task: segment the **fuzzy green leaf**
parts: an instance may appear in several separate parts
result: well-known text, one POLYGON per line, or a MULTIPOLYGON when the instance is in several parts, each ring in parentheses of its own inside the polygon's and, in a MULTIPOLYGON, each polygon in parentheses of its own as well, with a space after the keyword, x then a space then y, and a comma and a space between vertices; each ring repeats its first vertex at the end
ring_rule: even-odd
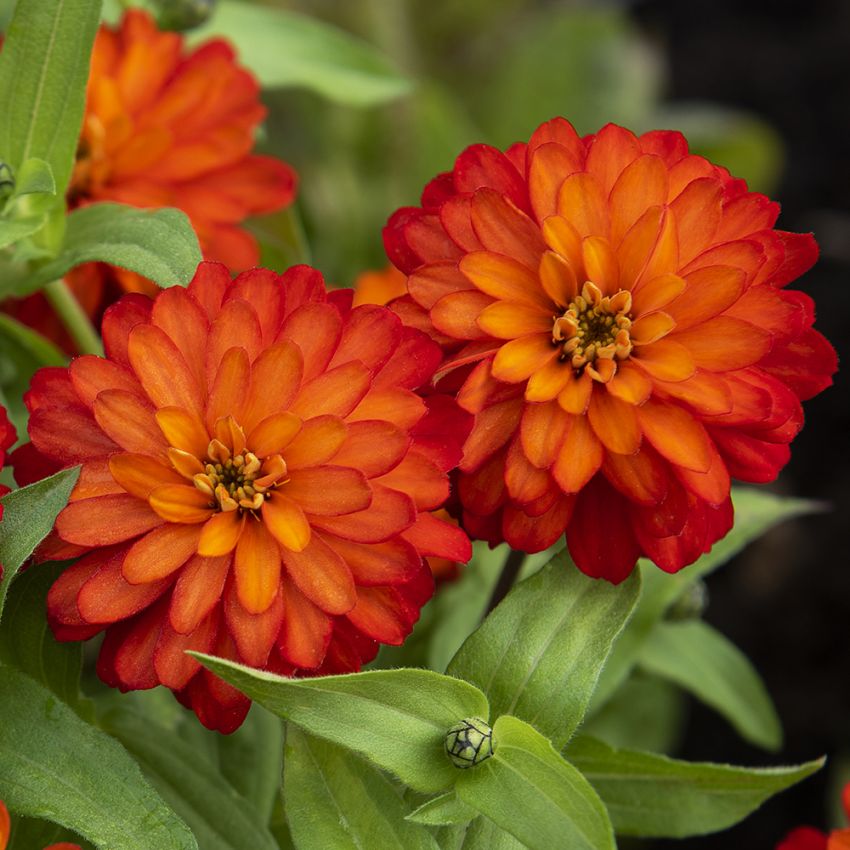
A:
POLYGON ((556 752, 549 741, 532 727, 515 717, 504 715, 496 721, 493 730, 495 751, 493 756, 475 767, 465 770, 458 779, 455 789, 458 797, 533 850, 550 850, 555 847, 568 847, 572 850, 614 850, 615 846, 611 824, 602 802, 585 778, 556 752))
POLYGON ((103 850, 198 850, 198 845, 188 828, 165 804, 144 778, 136 763, 116 741, 83 721, 49 691, 24 674, 10 667, 0 666, 0 790, 0 796, 15 813, 50 820, 79 833, 103 850))
POLYGON ((467 823, 478 815, 477 811, 461 801, 453 791, 441 795, 425 802, 408 815, 406 819, 414 822, 432 826, 441 826, 467 823))
POLYGON ((444 738, 450 728, 465 717, 488 717, 488 702, 479 690, 468 683, 430 671, 414 669, 381 670, 311 679, 289 679, 200 653, 191 653, 214 673, 272 712, 314 735, 360 753, 376 765, 393 773, 413 789, 427 793, 440 791, 452 786, 457 773, 444 752, 444 738))
POLYGON ((747 768, 714 764, 686 762, 651 753, 614 749, 592 738, 578 737, 567 749, 567 757, 588 779, 604 801, 618 835, 679 838, 721 831, 741 821, 770 797, 811 775, 823 766, 825 759, 791 767, 747 768))
POLYGON ((426 828, 404 820, 405 805, 399 788, 385 776, 361 759, 342 748, 308 735, 290 724, 287 728, 284 766, 284 803, 288 825, 297 850, 362 850, 367 847, 398 847, 407 850, 439 850, 435 840, 426 828))
POLYGON ((84 108, 91 50, 101 11, 101 0, 18 0, 14 15, 7 32, 0 59, 0 156, 7 160, 16 172, 30 158, 40 158, 50 166, 57 194, 63 197, 69 180, 77 146, 84 108))
POLYGON ((583 718, 602 668, 613 643, 630 616, 640 592, 639 575, 634 575, 619 586, 586 577, 560 554, 534 575, 517 585, 499 606, 467 640, 448 667, 448 672, 481 688, 489 699, 493 717, 511 713, 532 724, 559 748, 564 745, 583 718))
POLYGON ((640 664, 646 671, 674 682, 723 715, 747 741, 774 752, 782 746, 782 728, 776 709, 758 673, 743 653, 714 628, 700 621, 676 623, 658 623, 640 653, 640 664))
POLYGON ((79 475, 79 466, 59 472, 43 480, 9 493, 1 499, 4 510, 0 530, 0 563, 3 569, 0 585, 0 616, 2 616, 4 604, 9 585, 24 562, 51 530, 58 514, 66 504, 79 475))
POLYGON ((33 216, 11 219, 0 218, 0 249, 5 248, 39 231, 45 224, 48 218, 44 215, 35 215, 33 216))

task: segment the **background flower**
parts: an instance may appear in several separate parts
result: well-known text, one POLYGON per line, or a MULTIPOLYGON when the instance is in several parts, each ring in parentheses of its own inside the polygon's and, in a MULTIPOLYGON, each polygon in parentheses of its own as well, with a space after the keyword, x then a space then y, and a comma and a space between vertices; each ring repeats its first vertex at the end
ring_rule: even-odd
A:
MULTIPOLYGON (((850 846, 850 829, 837 829, 827 834, 813 827, 804 826, 794 829, 777 845, 776 850, 848 850, 850 846)), ((842 800, 847 817, 850 818, 850 783, 843 789, 842 800)))
POLYGON ((81 477, 42 557, 85 556, 62 574, 48 595, 49 620, 58 639, 76 641, 107 630, 97 668, 103 680, 124 690, 166 685, 209 726, 228 732, 242 723, 249 701, 200 667, 183 650, 194 649, 291 674, 349 672, 375 656, 379 643, 401 644, 434 588, 425 554, 466 562, 472 553, 464 532, 430 514, 449 496, 448 470, 457 463, 470 418, 443 396, 425 402, 412 391, 429 379, 440 358, 438 347, 419 331, 408 329, 385 307, 350 307, 351 291, 326 294, 320 274, 300 266, 280 277, 264 270, 247 271, 232 282, 224 265, 202 264, 188 289, 166 289, 153 301, 142 295, 127 296, 107 311, 102 325, 107 359, 85 355, 66 368, 39 371, 27 396, 32 446, 15 458, 20 481, 40 476, 47 467, 82 464, 81 477))
POLYGON ((502 152, 485 145, 473 145, 459 156, 453 171, 436 177, 424 190, 421 208, 401 208, 384 229, 388 256, 408 277, 409 298, 393 306, 409 325, 429 330, 444 348, 443 384, 476 419, 460 465, 459 489, 464 525, 471 535, 533 553, 551 545, 565 530, 572 557, 584 572, 617 582, 626 577, 641 554, 672 573, 697 558, 731 527, 730 476, 750 482, 771 482, 789 457, 789 444, 803 423, 800 403, 829 385, 837 363, 833 349, 812 327, 815 312, 809 296, 782 288, 810 267, 818 253, 813 237, 773 230, 779 207, 701 157, 690 155, 682 134, 656 131, 638 137, 614 124, 582 139, 563 118, 538 127, 530 141, 502 152))
MULTIPOLYGON (((0 850, 6 850, 10 836, 11 825, 9 813, 4 802, 0 799, 0 850)), ((60 842, 45 847, 44 850, 80 850, 79 845, 66 842, 60 842)))

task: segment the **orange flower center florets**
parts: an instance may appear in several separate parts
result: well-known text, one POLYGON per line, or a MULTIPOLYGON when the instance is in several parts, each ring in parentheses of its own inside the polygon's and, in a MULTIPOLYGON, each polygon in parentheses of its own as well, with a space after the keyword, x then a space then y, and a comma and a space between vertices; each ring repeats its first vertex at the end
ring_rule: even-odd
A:
POLYGON ((581 371, 589 364, 597 364, 601 360, 623 360, 629 357, 633 346, 629 333, 632 323, 629 313, 632 306, 631 292, 622 289, 612 296, 603 296, 601 290, 593 283, 587 280, 580 294, 572 301, 563 315, 554 317, 552 335, 553 345, 561 347, 560 361, 570 361, 572 368, 581 371))

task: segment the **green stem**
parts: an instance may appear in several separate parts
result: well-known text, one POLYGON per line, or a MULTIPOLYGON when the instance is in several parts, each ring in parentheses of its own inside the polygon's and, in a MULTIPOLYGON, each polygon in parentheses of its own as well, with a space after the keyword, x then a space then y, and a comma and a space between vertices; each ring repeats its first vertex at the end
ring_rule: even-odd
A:
POLYGON ((103 357, 104 353, 101 339, 87 315, 64 281, 60 279, 47 284, 43 290, 46 297, 59 317, 81 354, 92 354, 103 357))
POLYGON ((520 571, 526 557, 526 553, 515 550, 511 550, 505 561, 504 565, 492 594, 485 613, 485 617, 501 602, 508 593, 513 585, 520 571))

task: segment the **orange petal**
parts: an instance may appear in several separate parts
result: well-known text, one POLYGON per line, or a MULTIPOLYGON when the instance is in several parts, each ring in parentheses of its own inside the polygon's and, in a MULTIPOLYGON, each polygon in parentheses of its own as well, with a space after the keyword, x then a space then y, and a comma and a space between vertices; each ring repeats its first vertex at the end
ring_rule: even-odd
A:
POLYGON ((587 169, 597 178, 606 198, 610 193, 617 180, 626 167, 641 154, 639 142, 629 130, 614 124, 606 124, 595 136, 590 143, 587 159, 587 169))
POLYGON ((641 316, 634 322, 630 331, 630 336, 635 345, 645 345, 657 341, 667 335, 672 329, 676 327, 676 323, 670 315, 661 311, 655 311, 641 316))
POLYGON ((181 476, 190 480, 194 478, 194 475, 203 473, 205 470, 203 465, 197 457, 187 452, 172 447, 167 450, 168 457, 173 467, 181 476))
POLYGON ((151 317, 152 324, 163 330, 180 351, 198 386, 205 390, 207 385, 206 381, 205 362, 209 324, 206 314, 196 300, 181 286, 169 288, 157 295, 152 308, 151 317))
POLYGON ((505 483, 509 493, 515 502, 522 504, 534 501, 542 496, 550 486, 550 477, 547 472, 534 466, 525 456, 520 439, 516 437, 512 442, 506 456, 505 465, 505 483))
POLYGON ((241 347, 233 347, 225 352, 221 360, 213 382, 207 405, 205 421, 208 430, 212 431, 217 420, 224 416, 233 415, 242 410, 250 383, 251 369, 247 351, 241 347))
POLYGON ((371 374, 365 366, 356 362, 351 362, 326 372, 304 385, 291 407, 291 411, 305 419, 325 414, 344 417, 351 413, 368 391, 371 384, 371 374))
POLYGON ((281 554, 277 541, 268 531, 265 523, 250 518, 245 524, 235 551, 234 566, 238 598, 247 612, 255 614, 260 614, 267 610, 273 602, 279 588, 281 568, 281 554))
POLYGON ((694 375, 684 381, 671 383, 661 382, 656 382, 656 388, 665 395, 683 401, 701 414, 711 416, 724 415, 732 410, 732 397, 728 383, 723 377, 699 368, 694 375))
POLYGON ((688 349, 683 345, 669 338, 641 347, 633 353, 631 361, 642 367, 651 377, 666 381, 682 381, 692 376, 696 368, 693 357, 688 349))
POLYGON ((215 557, 229 554, 235 547, 238 541, 245 523, 245 515, 240 511, 222 511, 215 514, 202 525, 197 547, 198 554, 205 557, 215 557))
POLYGON ((650 280, 651 278, 642 274, 658 240, 664 215, 664 209, 660 206, 649 207, 626 234, 617 249, 620 273, 620 288, 637 291, 636 284, 638 280, 650 280))
POLYGON ((604 294, 613 295, 620 289, 619 282, 619 267, 617 259, 607 239, 599 236, 589 236, 582 241, 582 253, 586 278, 595 283, 604 294))
POLYGON ((373 497, 370 507, 365 510, 337 517, 316 516, 312 521, 313 526, 356 542, 371 543, 384 542, 412 525, 416 518, 416 508, 410 496, 380 485, 372 483, 373 497))
POLYGON ((147 502, 128 494, 102 496, 69 503, 57 517, 56 529, 62 539, 69 543, 85 546, 105 546, 122 542, 149 531, 162 524, 162 520, 149 506, 147 502))
POLYGON ((570 223, 580 237, 593 236, 608 236, 609 226, 607 199, 598 181, 591 173, 579 172, 568 177, 561 186, 558 197, 558 213, 570 223))
POLYGON ((220 620, 218 614, 203 619, 195 630, 186 634, 179 633, 167 622, 163 623, 154 652, 153 660, 155 671, 160 682, 167 687, 177 690, 184 688, 201 667, 200 663, 186 652, 190 651, 207 653, 212 651, 220 620))
POLYGON ((727 316, 719 316, 682 333, 677 333, 671 338, 688 349, 696 366, 713 371, 730 371, 747 367, 761 360, 771 348, 772 338, 768 332, 747 322, 727 316))
POLYGON ((674 464, 699 472, 707 472, 710 468, 713 455, 709 437, 701 424, 689 413, 677 405, 650 400, 636 410, 645 437, 661 455, 674 464))
POLYGON ((570 222, 562 216, 555 215, 547 218, 543 224, 543 232, 547 245, 567 262, 577 278, 583 280, 585 276, 583 266, 581 243, 582 238, 570 222))
POLYGON ((169 523, 151 531, 133 544, 126 556, 122 569, 125 579, 132 584, 143 584, 165 578, 181 566, 196 552, 201 529, 196 526, 188 526, 169 523))
POLYGON ((425 309, 430 310, 436 302, 449 293, 471 289, 472 286, 467 278, 459 271, 457 262, 441 261, 422 266, 411 274, 408 279, 408 290, 415 301, 425 309))
POLYGON ((377 480, 383 485, 408 494, 412 497, 418 510, 430 510, 441 506, 449 496, 449 486, 448 475, 444 473, 430 460, 414 449, 392 470, 377 480))
POLYGON ((546 248, 537 225, 504 196, 490 189, 479 189, 474 195, 471 204, 471 218, 473 229, 484 247, 489 251, 513 258, 529 269, 537 271, 540 256, 546 248))
POLYGON ((679 466, 674 467, 674 471, 679 479, 691 493, 715 506, 723 504, 729 496, 730 488, 730 476, 726 466, 719 453, 712 444, 712 458, 711 465, 708 471, 704 473, 695 471, 679 466))
POLYGON ((249 431, 265 417, 277 412, 288 409, 301 386, 303 370, 303 359, 300 349, 291 341, 282 341, 264 350, 252 364, 251 379, 248 395, 245 401, 245 410, 239 421, 242 427, 249 431))
POLYGON ((374 640, 390 645, 401 645, 410 630, 409 621, 404 612, 397 594, 392 588, 375 587, 373 588, 358 588, 356 593, 357 605, 346 615, 352 624, 361 632, 374 640))
POLYGON ((625 402, 636 405, 642 404, 650 395, 652 391, 652 381, 638 368, 628 361, 620 364, 614 377, 605 385, 608 392, 625 402))
POLYGON ((340 466, 319 466, 292 471, 289 480, 280 491, 288 498, 295 501, 306 514, 325 516, 338 516, 366 509, 371 503, 372 491, 364 475, 357 470, 340 466))
POLYGON ((633 314, 639 316, 665 307, 684 291, 687 285, 684 279, 674 274, 666 274, 646 281, 638 289, 633 291, 633 314))
POLYGON ((665 499, 668 489, 668 481, 664 464, 652 450, 645 447, 633 455, 607 453, 603 465, 602 470, 608 480, 631 501, 644 505, 658 505, 665 499))
POLYGON ((476 416, 475 424, 463 447, 463 457, 459 467, 466 473, 476 469, 509 440, 519 423, 524 401, 520 398, 515 398, 510 400, 489 406, 476 416))
POLYGON ((601 465, 604 455, 603 447, 585 416, 573 416, 564 440, 554 464, 550 472, 565 494, 576 493, 589 482, 601 465))
POLYGON ((583 415, 587 409, 593 389, 594 382, 587 370, 578 375, 570 368, 573 373, 572 378, 564 387, 558 396, 558 403, 568 414, 583 415))
POLYGON ((579 157, 575 152, 560 144, 550 142, 541 145, 535 149, 531 158, 528 177, 529 183, 529 193, 534 211, 539 221, 556 212, 558 192, 565 178, 571 174, 581 169, 582 165, 579 157))
POLYGON ((236 298, 227 302, 211 325, 206 352, 206 370, 209 384, 212 384, 225 353, 233 347, 244 347, 252 363, 262 349, 262 333, 259 319, 255 308, 245 300, 236 298))
POLYGON ((411 442, 409 435, 391 423, 377 420, 350 423, 340 449, 332 455, 336 464, 358 469, 370 478, 386 473, 400 462, 407 452, 411 442))
POLYGON ((78 397, 89 407, 100 391, 119 389, 141 397, 143 393, 141 386, 135 376, 131 372, 115 362, 91 355, 74 358, 67 371, 78 397))
POLYGON ((184 566, 174 587, 169 613, 169 619, 172 626, 178 632, 187 634, 195 630, 199 624, 210 612, 220 599, 231 564, 231 556, 227 556, 211 558, 195 555, 184 566))
POLYGON ((150 505, 157 514, 169 522, 192 524, 206 521, 213 513, 212 497, 203 494, 195 487, 181 484, 161 486, 152 491, 149 500, 150 505))
POLYGON ((537 468, 546 469, 555 461, 563 442, 570 419, 567 413, 555 402, 541 404, 526 404, 522 417, 520 433, 522 444, 526 455, 537 468))
POLYGON ((147 500, 153 490, 166 484, 184 484, 182 477, 149 455, 123 453, 111 455, 108 462, 110 472, 115 481, 126 491, 139 498, 147 500))
POLYGON ((262 517, 270 532, 278 542, 288 550, 295 551, 301 551, 308 545, 311 535, 310 525, 299 505, 276 490, 264 503, 262 507, 262 517))
POLYGON ((664 274, 675 273, 680 268, 678 254, 678 234, 675 217, 666 209, 662 217, 657 239, 646 263, 637 278, 635 284, 638 288, 645 281, 651 280, 664 274))
POLYGON ((729 266, 709 266, 690 273, 685 279, 687 286, 684 292, 667 306, 666 311, 674 318, 678 330, 684 330, 716 316, 737 301, 744 291, 746 280, 745 271, 729 266))
POLYGON ((441 333, 456 339, 471 340, 484 339, 488 334, 478 325, 478 318, 483 311, 494 303, 490 296, 476 289, 448 294, 432 307, 430 315, 435 328, 441 333))
POLYGON ((552 311, 518 302, 500 301, 487 306, 477 317, 478 327, 485 333, 495 338, 508 340, 531 334, 551 332, 553 323, 552 311))
POLYGON ((271 455, 281 453, 283 449, 289 445, 300 430, 302 425, 301 419, 292 413, 285 412, 274 414, 265 418, 252 429, 247 438, 247 444, 251 452, 261 458, 271 455))
POLYGON ((348 431, 345 423, 338 416, 324 415, 306 420, 298 433, 286 448, 286 460, 288 468, 295 469, 323 464, 335 457, 345 442, 348 431))
POLYGON ((318 535, 314 534, 308 546, 300 554, 288 551, 283 553, 284 563, 289 576, 304 596, 326 613, 333 615, 341 615, 351 610, 356 602, 356 590, 351 572, 342 557, 336 552, 318 535))
POLYGON ((412 579, 420 569, 421 556, 413 546, 403 540, 396 538, 383 543, 371 544, 356 543, 324 533, 321 538, 345 561, 352 573, 356 583, 360 585, 379 585, 404 583, 412 579))
POLYGON ((120 390, 107 390, 100 393, 93 403, 92 410, 97 423, 105 434, 109 435, 121 448, 131 452, 140 452, 151 455, 159 455, 165 452, 167 445, 155 421, 153 409, 135 394, 120 390))
POLYGON ((636 453, 641 444, 641 429, 635 411, 635 406, 623 401, 600 389, 592 395, 588 411, 588 416, 591 426, 602 443, 609 451, 627 455, 636 453))
POLYGON ((712 178, 702 178, 693 181, 686 186, 670 205, 677 222, 679 235, 680 263, 686 264, 716 241, 715 236, 720 223, 723 189, 719 180, 712 178))
POLYGON ((87 461, 82 464, 78 480, 70 496, 68 501, 76 501, 97 496, 121 493, 124 488, 117 482, 110 471, 108 460, 101 459, 87 461))
POLYGON ((537 278, 530 268, 510 257, 488 252, 475 252, 465 255, 459 264, 460 270, 480 291, 499 300, 518 302, 548 310, 551 305, 537 278))
POLYGON ((163 407, 156 411, 155 418, 158 425, 169 446, 179 449, 200 459, 205 457, 210 440, 210 436, 199 418, 184 409, 175 407, 163 407))
POLYGON ((156 326, 140 324, 131 329, 128 346, 128 355, 132 366, 145 392, 156 407, 171 406, 181 407, 201 415, 203 408, 201 390, 184 357, 165 332, 156 326))
POLYGON ((420 396, 406 389, 388 388, 390 389, 372 389, 364 398, 347 418, 347 423, 369 420, 384 420, 392 423, 404 430, 409 430, 426 415, 427 410, 420 396))
POLYGON ((400 343, 402 334, 402 326, 398 316, 381 306, 371 305, 361 305, 350 312, 345 319, 341 336, 336 350, 329 364, 331 368, 356 360, 375 372, 382 368, 400 343))
POLYGON ((557 357, 557 349, 553 347, 550 335, 546 334, 533 334, 509 341, 499 349, 493 362, 492 371, 493 376, 502 381, 510 383, 517 383, 525 380, 535 372, 557 357))
POLYGON ((546 251, 541 258, 538 275, 543 289, 555 306, 566 307, 576 297, 579 289, 575 271, 568 261, 560 254, 553 251, 546 251))
POLYGON ((660 157, 652 155, 644 155, 637 158, 622 171, 612 189, 609 199, 611 214, 611 241, 616 246, 625 234, 649 207, 667 203, 668 183, 667 169, 660 157))
POLYGON ((278 646, 285 659, 295 666, 304 669, 313 669, 319 666, 324 658, 333 629, 332 620, 300 592, 293 582, 285 578, 281 582, 285 609, 283 623, 278 646))
POLYGON ((574 371, 569 363, 562 362, 559 358, 554 358, 530 377, 524 393, 526 400, 530 402, 545 402, 556 398, 568 384, 574 381, 574 371))
POLYGON ((333 355, 341 335, 342 321, 338 310, 330 303, 305 303, 293 311, 287 318, 279 334, 279 340, 288 340, 296 345, 301 352, 303 360, 303 380, 310 380, 325 370, 333 355))

